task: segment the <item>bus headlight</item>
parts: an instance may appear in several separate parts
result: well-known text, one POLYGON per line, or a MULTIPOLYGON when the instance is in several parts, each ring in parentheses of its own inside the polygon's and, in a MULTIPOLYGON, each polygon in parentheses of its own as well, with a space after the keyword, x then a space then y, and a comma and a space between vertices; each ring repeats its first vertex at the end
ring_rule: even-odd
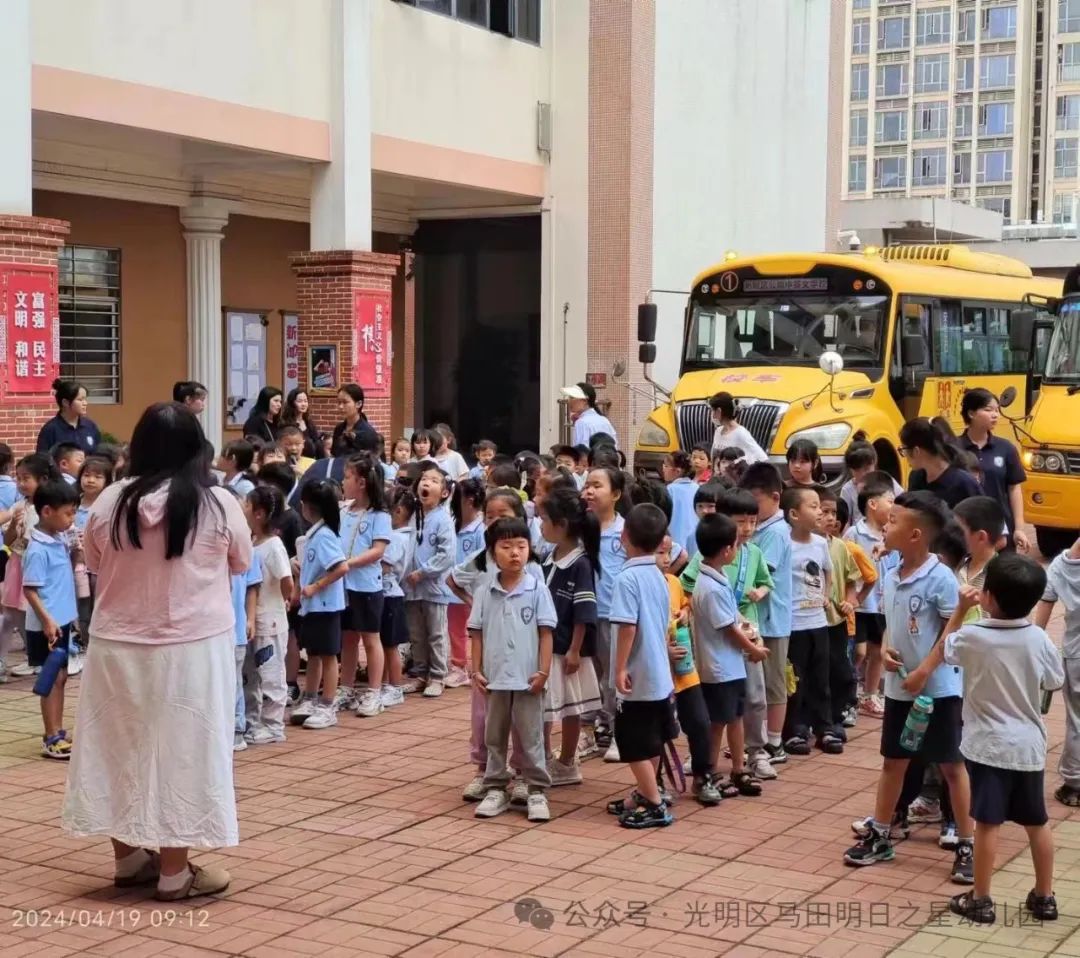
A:
POLYGON ((850 425, 846 423, 833 423, 799 431, 791 435, 786 443, 789 448, 796 440, 811 440, 819 449, 830 450, 841 449, 850 436, 852 431, 850 425))
POLYGON ((644 424, 639 434, 638 441, 641 446, 650 446, 667 447, 671 442, 669 434, 665 429, 651 420, 647 420, 644 424))
POLYGON ((1026 452, 1023 457, 1024 465, 1036 472, 1051 473, 1064 473, 1068 471, 1064 454, 1057 451, 1049 450, 1026 452))

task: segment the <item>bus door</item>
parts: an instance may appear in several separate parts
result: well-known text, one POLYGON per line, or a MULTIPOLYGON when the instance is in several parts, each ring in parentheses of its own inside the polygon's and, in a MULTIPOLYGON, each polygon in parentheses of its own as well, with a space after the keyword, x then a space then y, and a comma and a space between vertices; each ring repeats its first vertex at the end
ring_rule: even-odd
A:
POLYGON ((935 299, 905 296, 900 300, 895 328, 896 336, 890 368, 890 391, 905 422, 924 414, 920 411, 932 372, 931 333, 931 320, 940 307, 935 299))

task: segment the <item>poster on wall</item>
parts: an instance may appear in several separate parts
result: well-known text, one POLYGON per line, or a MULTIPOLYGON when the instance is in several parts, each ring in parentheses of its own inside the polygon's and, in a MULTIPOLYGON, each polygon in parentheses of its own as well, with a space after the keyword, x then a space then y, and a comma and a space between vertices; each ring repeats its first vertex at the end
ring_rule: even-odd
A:
POLYGON ((367 398, 391 396, 391 353, 390 349, 391 321, 391 293, 387 290, 358 290, 355 294, 354 303, 352 348, 354 365, 352 372, 353 381, 362 387, 367 398))
POLYGON ((308 347, 308 381, 311 385, 311 393, 318 395, 332 395, 336 393, 339 386, 339 369, 338 348, 337 344, 315 344, 308 347))
POLYGON ((284 365, 283 390, 286 396, 294 389, 299 388, 299 370, 300 358, 299 335, 299 314, 283 312, 283 339, 284 365))
POLYGON ((0 267, 0 398, 32 402, 52 402, 51 384, 59 374, 60 349, 56 267, 18 266, 0 267))
POLYGON ((247 419, 255 404, 258 394, 265 385, 266 355, 265 313, 226 310, 226 426, 241 426, 247 419))

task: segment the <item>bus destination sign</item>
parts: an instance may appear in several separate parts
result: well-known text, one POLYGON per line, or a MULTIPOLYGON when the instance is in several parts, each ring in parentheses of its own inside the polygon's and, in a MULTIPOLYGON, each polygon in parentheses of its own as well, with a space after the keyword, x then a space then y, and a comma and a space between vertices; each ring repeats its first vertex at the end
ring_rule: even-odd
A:
POLYGON ((742 297, 775 294, 888 295, 886 284, 878 278, 858 270, 827 264, 819 264, 802 276, 764 276, 752 267, 724 270, 712 276, 695 290, 695 295, 706 297, 742 297))

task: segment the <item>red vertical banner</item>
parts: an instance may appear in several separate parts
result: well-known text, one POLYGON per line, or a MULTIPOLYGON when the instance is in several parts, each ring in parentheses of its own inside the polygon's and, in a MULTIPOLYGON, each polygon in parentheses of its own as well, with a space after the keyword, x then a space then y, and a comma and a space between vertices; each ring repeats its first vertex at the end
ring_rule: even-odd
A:
POLYGON ((353 381, 363 388, 366 398, 387 397, 391 395, 390 342, 391 326, 391 293, 384 290, 356 290, 354 298, 353 321, 353 381))
POLYGON ((56 267, 10 265, 0 267, 0 399, 52 402, 51 383, 59 375, 60 341, 56 267))

